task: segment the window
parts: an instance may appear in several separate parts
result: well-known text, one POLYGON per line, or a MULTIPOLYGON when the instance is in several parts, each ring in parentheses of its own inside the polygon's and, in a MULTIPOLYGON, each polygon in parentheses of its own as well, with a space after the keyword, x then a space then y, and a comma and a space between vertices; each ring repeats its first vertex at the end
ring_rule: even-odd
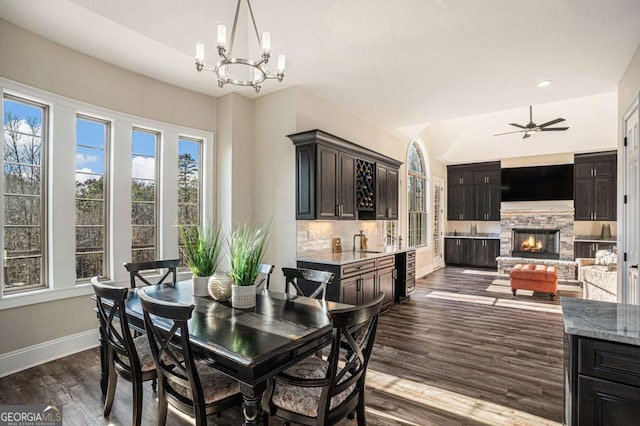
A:
POLYGON ((3 290, 5 294, 38 288, 48 287, 46 246, 47 248, 46 179, 47 118, 48 110, 47 106, 5 94, 3 101, 3 166, 4 170, 3 201, 3 290))
POLYGON ((75 174, 76 196, 76 223, 75 227, 76 241, 76 281, 86 281, 93 276, 106 277, 108 268, 107 255, 107 240, 108 231, 107 226, 108 208, 107 201, 108 163, 107 148, 110 128, 109 123, 86 116, 76 116, 76 169, 75 174))
MULTIPOLYGON (((178 217, 177 224, 180 225, 198 227, 201 223, 200 217, 201 207, 201 197, 200 193, 201 181, 201 166, 200 162, 202 141, 181 137, 178 141, 178 217)), ((183 257, 183 244, 180 233, 178 233, 180 267, 186 267, 183 257)))
POLYGON ((131 262, 140 262, 156 260, 157 248, 157 169, 156 164, 159 134, 146 130, 134 129, 132 133, 132 185, 131 189, 132 197, 132 251, 131 262))
POLYGON ((412 142, 409 147, 408 160, 408 246, 413 247, 425 246, 427 243, 427 225, 426 198, 427 180, 425 164, 420 148, 416 142, 412 142))

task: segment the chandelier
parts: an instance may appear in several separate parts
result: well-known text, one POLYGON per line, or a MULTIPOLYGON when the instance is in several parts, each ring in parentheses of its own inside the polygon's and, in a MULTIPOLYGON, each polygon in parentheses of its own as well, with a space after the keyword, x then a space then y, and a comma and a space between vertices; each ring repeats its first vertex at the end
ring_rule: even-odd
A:
POLYGON ((273 75, 267 67, 271 54, 271 36, 269 32, 259 33, 251 6, 250 1, 246 0, 247 6, 259 45, 263 49, 259 60, 253 60, 235 57, 232 54, 235 38, 239 13, 242 0, 238 0, 229 43, 229 47, 227 50, 227 25, 218 23, 217 32, 217 48, 220 59, 215 66, 205 64, 204 43, 196 43, 196 56, 195 63, 197 71, 205 70, 214 72, 217 76, 218 87, 222 88, 227 84, 253 87, 256 92, 260 91, 262 83, 268 79, 276 79, 282 83, 285 73, 285 55, 278 55, 277 72, 273 75))

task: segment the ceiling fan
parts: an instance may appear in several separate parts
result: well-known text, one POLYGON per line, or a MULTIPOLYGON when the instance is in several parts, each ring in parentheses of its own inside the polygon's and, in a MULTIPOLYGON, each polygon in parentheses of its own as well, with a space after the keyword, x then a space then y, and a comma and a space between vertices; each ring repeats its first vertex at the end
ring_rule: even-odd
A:
POLYGON ((510 134, 515 133, 524 132, 523 139, 527 138, 539 131, 565 131, 569 129, 569 127, 547 127, 564 121, 566 120, 563 118, 558 118, 542 124, 538 125, 533 122, 532 117, 532 106, 530 106, 530 122, 526 125, 522 125, 515 123, 509 123, 510 125, 522 129, 520 130, 497 134, 493 135, 496 136, 510 134))

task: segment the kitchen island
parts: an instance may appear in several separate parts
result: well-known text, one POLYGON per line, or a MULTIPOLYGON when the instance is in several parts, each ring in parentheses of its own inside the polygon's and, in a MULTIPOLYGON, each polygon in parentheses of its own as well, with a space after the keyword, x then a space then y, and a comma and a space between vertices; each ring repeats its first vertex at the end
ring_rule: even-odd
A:
POLYGON ((564 354, 565 396, 565 425, 624 425, 637 424, 640 414, 640 306, 562 297, 561 302, 563 314, 565 343, 564 354))
POLYGON ((383 247, 373 247, 367 250, 361 250, 355 251, 349 250, 338 253, 333 253, 329 250, 325 251, 310 251, 299 253, 297 257, 297 267, 328 271, 334 273, 334 278, 327 288, 327 300, 356 305, 368 302, 376 298, 380 292, 384 292, 383 310, 387 308, 397 301, 405 301, 415 289, 415 249, 411 248, 383 247))

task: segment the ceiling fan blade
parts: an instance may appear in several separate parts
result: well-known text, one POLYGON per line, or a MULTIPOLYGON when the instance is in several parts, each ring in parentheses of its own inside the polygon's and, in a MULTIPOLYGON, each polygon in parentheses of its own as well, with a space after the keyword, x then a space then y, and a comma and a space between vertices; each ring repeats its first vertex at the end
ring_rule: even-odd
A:
POLYGON ((558 127, 554 128, 541 128, 540 131, 564 131, 569 129, 569 127, 558 127))
POLYGON ((563 121, 565 121, 566 120, 562 118, 558 118, 554 120, 552 120, 543 124, 541 124, 537 127, 541 127, 540 128, 555 124, 559 123, 563 121))
POLYGON ((494 136, 497 136, 509 134, 518 133, 526 131, 527 130, 520 130, 516 131, 508 132, 498 134, 494 134, 494 136))
POLYGON ((526 129, 526 127, 522 125, 515 123, 510 123, 508 124, 522 129, 526 129))
POLYGON ((526 133, 524 134, 522 139, 525 139, 531 137, 531 133, 527 132, 524 132, 526 133))

